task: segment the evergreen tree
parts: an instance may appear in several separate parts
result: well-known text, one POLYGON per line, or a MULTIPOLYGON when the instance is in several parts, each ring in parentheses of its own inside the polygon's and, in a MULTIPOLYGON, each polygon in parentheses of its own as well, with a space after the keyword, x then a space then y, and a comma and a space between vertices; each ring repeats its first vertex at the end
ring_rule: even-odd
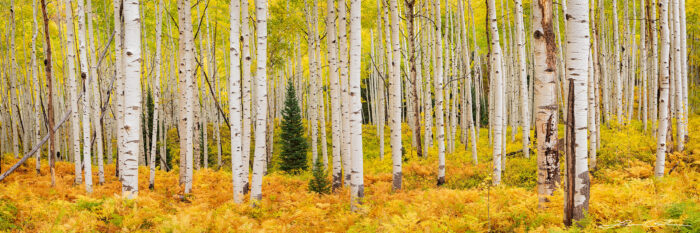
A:
POLYGON ((304 135, 305 131, 302 123, 300 107, 297 100, 293 83, 289 81, 286 95, 285 106, 282 113, 283 119, 281 125, 281 134, 280 139, 282 148, 280 169, 287 172, 296 173, 302 170, 306 170, 308 167, 306 154, 308 146, 304 135))
POLYGON ((325 171, 324 166, 320 159, 317 159, 315 163, 312 171, 313 177, 309 182, 308 187, 310 191, 320 194, 326 194, 330 193, 331 186, 330 182, 327 178, 326 169, 325 171))

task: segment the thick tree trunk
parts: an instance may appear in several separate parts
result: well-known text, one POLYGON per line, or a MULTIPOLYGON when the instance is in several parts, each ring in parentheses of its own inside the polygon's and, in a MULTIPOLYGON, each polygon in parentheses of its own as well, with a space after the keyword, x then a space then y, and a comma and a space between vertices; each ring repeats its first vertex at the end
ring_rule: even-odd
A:
POLYGON ((242 149, 242 116, 241 112, 242 108, 241 97, 241 77, 240 54, 240 34, 239 30, 240 22, 240 0, 230 0, 230 37, 229 46, 230 56, 229 96, 229 107, 231 127, 231 158, 233 182, 233 197, 235 203, 242 203, 244 198, 244 181, 247 177, 243 177, 244 165, 242 159, 243 158, 242 149))
POLYGON ((438 150, 438 170, 437 185, 440 186, 445 183, 445 128, 444 124, 445 124, 443 108, 444 97, 443 96, 443 63, 442 46, 443 48, 442 40, 440 4, 441 0, 433 0, 434 17, 436 24, 436 31, 434 35, 434 41, 435 45, 434 49, 435 59, 435 65, 434 69, 435 77, 434 83, 435 93, 435 111, 437 132, 438 150))
POLYGON ((187 194, 191 193, 193 174, 193 157, 194 153, 193 142, 195 124, 194 111, 194 101, 195 97, 194 88, 194 71, 193 67, 194 63, 194 47, 190 8, 189 0, 180 0, 178 3, 178 17, 180 22, 179 31, 180 36, 179 39, 180 62, 179 66, 180 80, 180 89, 186 93, 181 98, 179 103, 182 110, 180 117, 181 126, 180 141, 180 148, 181 152, 180 163, 180 185, 184 184, 184 193, 187 194))
MULTIPOLYGON (((351 186, 352 161, 353 157, 352 148, 352 138, 350 120, 351 115, 350 111, 351 107, 351 103, 349 79, 349 72, 347 32, 346 27, 347 18, 346 1, 344 0, 339 0, 338 5, 338 16, 339 22, 338 26, 339 50, 339 60, 338 58, 340 73, 341 90, 342 120, 343 142, 341 147, 344 175, 344 182, 345 186, 351 186)), ((383 156, 383 121, 380 131, 380 156, 383 156)))
POLYGON ((556 62, 556 46, 553 27, 552 23, 553 17, 551 0, 541 0, 533 10, 534 19, 533 24, 534 31, 533 40, 535 76, 534 101, 536 119, 535 124, 537 138, 538 190, 540 208, 544 208, 544 203, 549 201, 549 197, 559 185, 560 180, 559 165, 559 153, 557 145, 558 140, 557 131, 558 119, 557 108, 555 76, 557 67, 556 62))
POLYGON ((567 184, 564 211, 564 225, 571 225, 573 220, 582 220, 588 207, 590 192, 590 179, 588 173, 588 143, 587 138, 588 122, 588 114, 587 89, 589 74, 590 34, 589 15, 589 5, 587 0, 569 0, 569 8, 566 19, 567 48, 566 59, 566 75, 568 80, 569 92, 566 130, 567 134, 566 153, 567 184))
POLYGON ((241 0, 241 29, 242 39, 241 43, 242 47, 242 65, 241 69, 242 77, 242 102, 243 106, 242 121, 242 155, 241 159, 243 167, 242 179, 243 181, 243 193, 248 194, 250 184, 249 182, 250 158, 251 136, 252 129, 251 124, 252 119, 251 112, 252 102, 251 87, 252 83, 251 72, 251 64, 252 60, 250 52, 250 44, 251 38, 248 7, 249 5, 249 0, 241 0))

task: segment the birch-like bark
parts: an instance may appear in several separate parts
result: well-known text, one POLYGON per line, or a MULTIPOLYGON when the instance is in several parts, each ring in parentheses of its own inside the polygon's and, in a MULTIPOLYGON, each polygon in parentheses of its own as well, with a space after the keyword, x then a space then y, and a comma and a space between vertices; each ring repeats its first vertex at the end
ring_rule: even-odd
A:
POLYGON ((338 74, 337 51, 337 41, 335 21, 335 0, 326 0, 328 11, 326 21, 327 41, 328 53, 329 73, 331 101, 332 144, 332 186, 333 190, 339 189, 342 185, 342 173, 340 156, 342 143, 341 140, 342 136, 341 127, 341 112, 336 110, 341 109, 340 102, 340 87, 338 74))
POLYGON ((251 89, 252 81, 251 64, 252 60, 250 52, 250 44, 251 38, 249 18, 249 0, 241 0, 241 29, 242 39, 241 43, 242 47, 242 60, 241 64, 242 82, 242 102, 243 106, 242 121, 242 155, 241 159, 243 167, 242 177, 243 183, 243 193, 247 194, 249 190, 249 181, 250 159, 251 135, 252 129, 251 124, 252 118, 251 114, 252 100, 251 89))
MULTIPOLYGON (((115 175, 121 180, 121 166, 124 158, 119 155, 124 152, 124 132, 123 128, 124 124, 124 75, 123 46, 124 42, 123 25, 123 16, 122 12, 123 0, 113 0, 114 16, 114 23, 115 27, 114 31, 115 35, 115 59, 116 91, 115 95, 116 105, 116 129, 117 161, 115 164, 115 175)), ((68 47, 72 48, 70 42, 68 47)), ((70 66, 70 59, 69 61, 69 68, 70 66)))
POLYGON ((560 181, 559 164, 559 152, 557 146, 558 139, 557 132, 558 118, 556 94, 556 71, 557 67, 556 60, 556 45, 553 24, 552 0, 537 1, 537 5, 533 9, 534 20, 533 25, 534 30, 533 39, 535 78, 534 98, 535 114, 536 119, 535 124, 537 139, 538 188, 539 204, 540 208, 544 208, 544 203, 549 201, 549 198, 558 186, 560 181))
POLYGON ((193 142, 195 118, 194 117, 194 100, 195 96, 194 89, 194 47, 191 17, 191 13, 189 0, 180 0, 178 3, 178 17, 180 22, 179 31, 180 36, 179 47, 181 57, 179 63, 180 75, 180 90, 185 92, 179 103, 181 106, 182 111, 180 115, 181 128, 180 141, 181 153, 180 162, 181 178, 180 185, 184 184, 184 193, 187 194, 191 193, 193 174, 193 157, 194 153, 193 142))
POLYGON ((87 1, 86 7, 87 23, 87 35, 90 63, 90 77, 92 77, 90 88, 92 93, 92 98, 90 103, 91 107, 93 126, 95 130, 95 138, 94 140, 96 145, 95 158, 98 168, 98 184, 104 184, 104 164, 103 157, 104 153, 101 106, 102 102, 100 95, 98 70, 98 66, 96 57, 98 56, 96 51, 97 41, 94 36, 93 29, 93 20, 92 1, 87 1))
POLYGON ((445 183, 445 128, 444 124, 445 124, 443 108, 444 97, 443 96, 443 59, 442 50, 443 50, 441 26, 442 24, 441 19, 440 6, 441 0, 433 0, 434 17, 436 24, 436 31, 434 35, 434 43, 435 65, 434 69, 435 77, 434 83, 435 93, 435 111, 438 147, 438 170, 437 185, 440 186, 445 183))
POLYGON ((391 133, 392 163, 392 175, 393 173, 392 188, 395 191, 401 189, 402 185, 402 143, 401 139, 402 109, 402 90, 400 72, 401 61, 400 57, 399 32, 399 28, 398 5, 397 0, 390 0, 391 28, 391 45, 389 48, 392 50, 390 63, 392 71, 389 80, 390 84, 389 89, 390 96, 389 100, 389 113, 391 133))
POLYGON ((90 84, 93 80, 89 77, 88 70, 87 54, 88 52, 86 46, 87 42, 86 33, 86 26, 84 0, 77 0, 78 28, 80 75, 83 81, 81 91, 83 94, 81 101, 82 101, 83 119, 82 123, 83 129, 83 157, 85 188, 87 193, 91 193, 92 191, 91 152, 91 142, 90 144, 91 136, 91 108, 90 104, 91 96, 89 91, 90 84))
POLYGON ((490 54, 492 72, 494 85, 494 96, 493 139, 493 184, 496 185, 500 184, 501 178, 501 170, 502 168, 501 161, 503 150, 505 143, 503 136, 504 132, 504 119, 504 83, 502 71, 502 67, 501 48, 499 40, 499 36, 496 11, 495 6, 495 0, 487 0, 488 9, 489 25, 490 34, 491 56, 490 54))
POLYGON ((568 0, 568 5, 566 29, 567 46, 566 55, 566 74, 568 81, 569 89, 567 125, 566 159, 567 181, 564 224, 570 226, 573 220, 580 220, 584 218, 584 214, 588 209, 588 205, 590 193, 590 179, 588 173, 588 143, 587 139, 588 121, 588 115, 587 88, 589 75, 590 33, 588 0, 568 0))
MULTIPOLYGON (((350 96, 348 51, 347 32, 346 26, 347 22, 347 17, 346 0, 338 0, 338 17, 339 21, 338 26, 339 50, 339 57, 338 61, 340 71, 342 116, 342 121, 343 141, 341 150, 343 163, 344 177, 344 184, 347 186, 351 186, 352 160, 352 138, 350 120, 351 99, 350 96)), ((380 132, 380 156, 383 156, 383 127, 380 132)))
POLYGON ((515 21, 516 28, 515 32, 517 51, 518 66, 519 72, 518 72, 520 84, 520 97, 521 119, 520 119, 522 126, 522 148, 524 157, 529 159, 529 139, 530 135, 529 104, 529 96, 527 82, 525 36, 525 32, 523 18, 523 8, 521 0, 516 0, 515 3, 516 8, 515 21))
MULTIPOLYGON (((31 73, 34 104, 33 108, 34 112, 34 130, 33 128, 34 143, 38 143, 41 139, 41 105, 39 99, 40 96, 39 91, 38 71, 37 70, 38 68, 36 64, 36 43, 38 32, 38 25, 36 17, 37 6, 36 5, 37 1, 32 1, 32 10, 33 24, 32 31, 31 54, 31 73)), ((41 153, 36 153, 36 157, 35 168, 37 175, 40 175, 40 170, 41 162, 40 164, 41 153)), ((52 119, 52 114, 48 116, 52 119)))
POLYGON ((130 199, 137 197, 138 193, 138 153, 139 149, 142 145, 140 140, 141 130, 141 84, 140 80, 142 59, 141 54, 141 20, 139 12, 140 0, 124 0, 123 13, 124 11, 124 42, 125 80, 124 102, 125 106, 124 128, 125 130, 125 151, 120 157, 124 157, 123 161, 122 186, 122 194, 130 199))
POLYGON ((256 74, 256 115, 255 138, 255 150, 251 190, 251 205, 255 206, 262 200, 262 188, 263 168, 265 161, 266 146, 267 98, 266 68, 267 62, 267 0, 255 0, 256 13, 257 45, 256 61, 257 65, 256 74))
POLYGON ((349 83, 350 114, 351 150, 352 162, 351 195, 351 210, 358 211, 364 197, 363 166, 362 135, 362 122, 361 83, 361 46, 362 42, 361 31, 361 0, 350 0, 350 47, 349 74, 349 83))
POLYGON ((674 10, 672 19, 674 35, 673 38, 673 60, 674 64, 673 75, 675 83, 674 91, 675 91, 674 103, 676 107, 676 137, 677 135, 676 144, 676 151, 683 151, 684 147, 684 141, 685 133, 683 132, 685 127, 684 125, 685 117, 683 99, 683 91, 684 87, 683 80, 683 72, 680 70, 684 69, 684 65, 681 63, 682 59, 681 50, 681 37, 685 37, 681 33, 680 26, 681 28, 680 17, 680 0, 672 0, 673 4, 672 6, 674 10))
MULTIPOLYGON (((151 137, 151 146, 149 166, 150 166, 149 177, 149 189, 153 190, 155 183, 155 171, 157 144, 158 140, 159 118, 159 110, 161 105, 160 100, 161 87, 160 86, 161 56, 162 16, 163 10, 162 12, 163 5, 162 0, 159 0, 158 5, 156 8, 156 46, 154 74, 155 76, 154 85, 154 101, 153 118, 152 127, 153 131, 151 137)), ((162 135, 165 132, 161 132, 162 135)))
MULTIPOLYGON (((14 0, 10 0, 10 31, 8 41, 9 41, 10 63, 10 73, 9 77, 10 81, 10 87, 9 89, 10 93, 11 101, 8 107, 10 108, 10 120, 13 122, 20 122, 21 115, 20 108, 20 104, 17 95, 18 91, 17 80, 18 80, 16 64, 17 64, 16 58, 15 37, 15 19, 14 0)), ((12 132, 13 153, 15 159, 19 158, 20 151, 19 150, 20 141, 19 136, 19 124, 11 124, 12 132)))
MULTIPOLYGON (((49 31, 49 17, 48 19, 45 0, 41 0, 45 43, 44 50, 45 48, 45 67, 46 81, 48 96, 47 94, 48 102, 47 110, 48 118, 48 129, 54 129, 54 95, 52 73, 52 62, 51 43, 49 31)), ((56 149, 55 130, 47 130, 49 135, 50 141, 48 158, 51 176, 51 186, 55 188, 55 173, 56 149)), ((3 126, 3 136, 5 130, 3 126)))
POLYGON ((241 79, 240 52, 240 47, 239 43, 240 34, 239 30, 240 24, 240 0, 230 0, 230 37, 229 46, 230 56, 229 96, 229 106, 231 130, 231 157, 233 184, 233 197, 235 203, 242 203, 244 198, 244 179, 248 177, 243 177, 244 165, 242 161, 243 156, 242 151, 242 116, 241 112, 242 108, 241 97, 241 79))
POLYGON ((75 169, 75 184, 78 185, 82 183, 82 167, 80 143, 80 124, 78 110, 78 83, 75 76, 75 48, 73 24, 72 7, 71 1, 65 1, 67 38, 66 43, 68 47, 67 50, 67 55, 68 79, 70 91, 70 101, 71 111, 75 114, 71 114, 71 121, 73 145, 73 154, 75 169))
MULTIPOLYGON (((461 26, 460 34, 461 38, 460 39, 462 49, 463 63, 462 69, 464 70, 464 79, 463 92, 465 96, 464 106, 462 108, 464 112, 461 113, 466 115, 465 116, 466 121, 461 123, 465 124, 469 131, 470 137, 471 154, 472 160, 475 165, 478 163, 477 150, 477 144, 476 131, 473 118, 472 101, 472 82, 473 76, 471 75, 472 71, 471 64, 472 62, 468 45, 466 24, 465 19, 463 2, 460 0, 458 4, 459 10, 460 28, 461 26)), ((462 132, 462 134, 466 134, 468 132, 462 132)))
POLYGON ((658 125, 655 170, 655 175, 658 177, 663 177, 664 173, 665 158, 667 149, 666 141, 667 137, 669 123, 669 75, 670 77, 669 68, 670 42, 669 31, 668 0, 659 0, 658 3, 660 16, 659 27, 661 34, 661 47, 660 62, 661 66, 659 72, 659 77, 660 81, 659 92, 658 112, 659 116, 658 125))
POLYGON ((622 69, 621 71, 622 61, 620 55, 620 49, 622 46, 619 42, 619 38, 618 13, 617 0, 612 0, 613 24, 613 46, 615 47, 615 51, 613 64, 615 68, 614 72, 615 96, 616 116, 617 114, 618 124, 622 124, 623 116, 623 106, 622 93, 623 81, 621 75, 622 69))

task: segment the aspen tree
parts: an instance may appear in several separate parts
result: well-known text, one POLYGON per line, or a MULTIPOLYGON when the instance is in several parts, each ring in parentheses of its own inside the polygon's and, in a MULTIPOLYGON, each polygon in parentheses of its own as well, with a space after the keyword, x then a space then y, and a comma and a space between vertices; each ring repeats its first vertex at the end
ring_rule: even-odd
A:
MULTIPOLYGON (((377 96, 378 97, 376 103, 378 111, 377 127, 379 142, 379 151, 380 159, 383 159, 385 150, 384 141, 384 131, 386 115, 385 96, 385 78, 377 79, 377 84, 376 88, 377 96)), ((382 41, 383 36, 381 19, 384 14, 381 14, 379 11, 381 8, 383 1, 376 1, 378 10, 377 17, 377 29, 378 35, 379 57, 375 59, 378 60, 380 64, 380 68, 384 73, 387 77, 390 71, 386 65, 388 62, 384 56, 388 52, 390 52, 390 49, 385 47, 382 41)), ((383 11, 386 11, 385 7, 383 11)))
POLYGON ((251 89, 252 81, 251 64, 252 60, 250 50, 250 44, 251 38, 249 18, 249 0, 241 0, 241 30, 242 38, 241 42, 242 50, 242 60, 241 64, 242 82, 242 102, 243 106, 242 121, 242 134, 243 138, 242 145, 242 155, 243 173, 241 174, 243 179, 243 192, 244 194, 248 193, 250 186, 249 180, 250 166, 250 154, 252 126, 251 121, 252 121, 251 110, 252 96, 251 89))
POLYGON ((404 0, 406 7, 406 12, 408 40, 407 47, 408 45, 408 62, 407 66, 409 66, 409 87, 411 103, 412 103, 411 108, 412 113, 408 114, 412 117, 412 122, 408 123, 413 126, 412 131, 413 138, 417 142, 413 144, 418 157, 422 157, 423 155, 422 146, 420 142, 421 135, 420 116, 420 112, 419 89, 420 85, 418 83, 419 78, 417 57, 416 52, 416 46, 417 38, 415 35, 415 6, 416 0, 404 0))
POLYGON ((673 9, 673 17, 672 21, 673 25, 673 57, 672 61, 674 62, 673 77, 673 81, 675 81, 674 92, 675 90, 675 96, 670 104, 675 104, 676 108, 675 108, 677 116, 676 121, 677 151, 683 151, 684 147, 684 139, 685 133, 683 132, 684 126, 685 116, 683 102, 683 79, 681 71, 684 67, 681 62, 682 61, 681 52, 680 9, 680 0, 671 0, 673 9))
MULTIPOLYGON (((45 66, 46 82, 48 94, 47 96, 48 100, 48 128, 48 132, 50 140, 49 151, 48 157, 51 176, 51 186, 55 188, 55 162, 56 158, 55 153, 55 139, 54 120, 53 91, 52 66, 51 43, 49 31, 49 17, 48 19, 45 0, 41 0, 45 43, 44 50, 45 48, 45 66)), ((4 127, 3 128, 3 136, 4 134, 4 127)))
POLYGON ((559 184, 560 180, 559 167, 559 152, 557 146, 558 139, 557 132, 558 118, 557 109, 555 76, 557 67, 556 62, 556 45, 554 37, 552 4, 551 0, 538 1, 536 7, 532 8, 534 17, 533 26, 534 32, 533 39, 535 78, 534 98, 535 116, 535 126, 537 138, 538 189, 539 205, 542 209, 559 184))
POLYGON ((617 4, 617 0, 612 0, 613 24, 613 45, 615 48, 614 59, 613 64, 615 68, 614 70, 615 98, 616 113, 618 121, 618 125, 622 123, 623 115, 623 108, 622 91, 623 83, 621 75, 622 69, 622 61, 620 57, 620 48, 619 37, 618 14, 617 16, 618 9, 617 4))
POLYGON ((517 48, 518 72, 520 84, 520 102, 522 131, 522 144, 523 155, 527 158, 529 158, 529 139, 530 135, 529 104, 529 96, 527 84, 526 58, 525 39, 525 32, 523 18, 523 8, 521 0, 516 0, 515 3, 516 10, 515 19, 516 30, 515 36, 517 48))
POLYGON ((492 75, 494 75, 494 101, 493 134, 493 184, 496 185, 500 184, 501 178, 501 159, 503 155, 503 149, 505 142, 503 137, 504 131, 503 119, 504 115, 504 82, 502 72, 501 46, 500 46, 496 12, 495 5, 495 0, 488 0, 487 3, 488 7, 489 27, 491 38, 489 42, 491 46, 491 67, 493 70, 492 75))
POLYGON ((267 99, 266 69, 267 63, 267 0, 255 0, 256 15, 257 41, 256 61, 257 65, 256 74, 256 110, 255 143, 255 150, 251 188, 251 205, 255 206, 262 200, 262 190, 263 164, 265 161, 266 143, 267 99))
POLYGON ((180 0, 178 3, 178 17, 180 22, 179 31, 180 35, 179 44, 180 56, 179 67, 181 76, 180 89, 185 92, 180 101, 182 112, 180 113, 181 131, 180 143, 181 154, 180 161, 181 179, 180 183, 184 186, 184 193, 187 194, 191 193, 193 174, 193 157, 194 153, 193 142, 195 118, 194 117, 194 101, 195 97, 194 88, 194 47, 190 7, 189 0, 180 0))
POLYGON ((351 191, 351 210, 358 211, 364 197, 363 167, 362 134, 362 114, 361 91, 360 87, 361 81, 361 46, 362 42, 361 33, 361 0, 350 0, 350 39, 349 46, 350 56, 348 69, 349 73, 349 82, 348 82, 350 105, 350 117, 351 145, 352 166, 351 191))
POLYGON ((73 154, 75 169, 75 184, 78 185, 82 183, 82 165, 80 150, 80 124, 78 112, 78 83, 75 76, 75 67, 74 63, 75 59, 75 48, 73 24, 72 7, 71 1, 65 1, 66 18, 67 24, 66 22, 67 37, 66 44, 68 45, 67 52, 68 81, 70 88, 70 99, 71 113, 71 121, 73 145, 73 154))
POLYGON ((437 132, 438 150, 438 170, 437 185, 440 186, 445 183, 445 138, 443 104, 444 100, 443 95, 443 63, 441 29, 441 21, 440 4, 441 0, 433 0, 433 8, 436 25, 436 30, 434 36, 434 43, 435 65, 434 69, 435 77, 434 83, 435 93, 435 111, 437 132))
POLYGON ((668 0, 659 0, 658 3, 660 16, 659 23, 661 42, 660 64, 659 77, 660 81, 659 92, 658 112, 659 116, 658 125, 655 170, 654 174, 658 177, 663 177, 664 173, 665 158, 667 149, 667 137, 669 122, 669 69, 670 42, 669 31, 668 0))
POLYGON ((83 129, 83 157, 85 186, 87 194, 92 192, 91 151, 91 145, 90 141, 91 133, 91 109, 90 102, 91 98, 89 90, 90 84, 93 80, 88 75, 87 53, 86 43, 87 45, 85 18, 85 9, 83 0, 77 0, 78 26, 79 53, 80 73, 81 78, 83 81, 81 91, 83 95, 82 98, 83 119, 82 123, 83 129))
POLYGON ((93 79, 90 83, 90 87, 89 87, 93 97, 91 100, 92 118, 93 126, 95 130, 95 137, 94 139, 96 146, 95 150, 96 154, 95 159, 98 166, 98 184, 104 184, 104 167, 103 162, 104 149, 103 140, 102 117, 101 107, 102 103, 99 86, 98 65, 96 58, 98 53, 95 48, 97 43, 93 31, 93 19, 92 1, 87 1, 86 7, 87 23, 87 36, 89 57, 90 71, 90 76, 93 79))
MULTIPOLYGON (((31 54, 31 70, 32 84, 34 104, 33 108, 34 114, 34 127, 33 132, 34 138, 34 142, 38 144, 41 139, 41 117, 42 119, 41 110, 41 105, 39 100, 40 96, 39 89, 38 73, 37 69, 38 69, 36 62, 36 41, 38 33, 38 25, 36 17, 36 7, 37 0, 33 0, 32 3, 32 10, 33 24, 32 31, 31 54)), ((40 165, 41 167, 40 158, 40 153, 36 153, 36 158, 35 167, 37 175, 40 175, 40 165)))
POLYGON ((235 203, 243 203, 244 193, 244 182, 243 169, 244 165, 242 161, 243 156, 242 153, 242 116, 241 112, 242 108, 241 99, 241 77, 240 54, 240 47, 239 42, 240 34, 239 30, 241 18, 240 17, 241 11, 240 6, 241 0, 230 0, 230 33, 229 40, 230 62, 229 66, 230 70, 229 83, 229 106, 231 129, 231 157, 233 185, 233 197, 235 203))
POLYGON ((390 86, 389 91, 390 95, 389 104, 389 113, 391 133, 392 161, 392 171, 393 177, 392 186, 392 190, 399 190, 402 186, 402 143, 401 138, 402 110, 402 106, 401 102, 402 92, 400 72, 401 61, 400 58, 398 5, 397 0, 390 0, 391 22, 391 50, 392 50, 390 63, 391 75, 389 78, 390 86))
MULTIPOLYGON (((160 91, 161 61, 161 57, 162 13, 163 4, 161 0, 159 0, 158 4, 156 7, 156 42, 155 67, 153 68, 155 73, 154 88, 154 104, 153 115, 152 130, 153 128, 151 143, 150 159, 149 164, 150 168, 149 173, 149 189, 153 190, 155 182, 155 170, 157 145, 158 137, 157 139, 159 123, 160 96, 161 90, 160 91)), ((161 132, 162 135, 165 132, 161 132)))
POLYGON ((341 112, 336 110, 341 109, 340 102, 340 95, 339 91, 340 87, 338 74, 337 51, 337 41, 335 21, 335 0, 326 0, 328 11, 326 21, 328 55, 329 71, 328 71, 330 83, 331 98, 332 146, 332 174, 333 180, 332 184, 333 190, 339 189, 342 185, 342 170, 340 166, 341 141, 342 136, 341 127, 341 112))
MULTIPOLYGON (((9 89, 10 93, 10 104, 9 102, 10 121, 15 122, 19 122, 21 117, 20 106, 17 95, 18 92, 17 79, 18 81, 16 64, 17 64, 16 58, 15 37, 15 21, 14 17, 15 13, 14 6, 14 0, 11 0, 9 12, 10 12, 10 31, 8 41, 9 41, 10 63, 10 75, 9 73, 10 87, 9 89)), ((12 132, 12 136, 13 150, 14 158, 17 159, 20 153, 19 148, 20 141, 19 136, 20 131, 19 124, 11 124, 12 132)))
POLYGON ((588 210, 590 187, 590 181, 588 173, 588 143, 587 139, 588 121, 588 114, 587 89, 589 74, 588 66, 590 50, 589 0, 568 0, 569 8, 566 14, 566 35, 567 41, 566 60, 566 73, 569 88, 567 125, 566 159, 567 179, 567 185, 565 203, 565 214, 564 221, 565 225, 571 225, 572 220, 580 220, 584 218, 584 212, 588 210))
MULTIPOLYGON (((351 186, 351 173, 353 165, 352 161, 353 157, 352 137, 350 120, 351 114, 350 110, 351 106, 349 71, 347 32, 346 27, 347 21, 346 14, 347 16, 346 4, 346 0, 338 0, 338 17, 339 21, 338 26, 339 48, 339 63, 341 87, 342 121, 343 141, 341 151, 343 158, 344 181, 346 186, 351 186)), ((380 132, 380 156, 383 156, 383 131, 383 127, 380 132)))
POLYGON ((142 56, 141 55, 141 19, 139 14, 140 0, 124 0, 123 10, 124 14, 124 38, 125 84, 124 98, 125 108, 124 126, 125 132, 125 152, 119 157, 124 157, 122 166, 124 168, 122 176, 122 194, 130 199, 135 198, 138 194, 138 166, 137 161, 138 151, 141 146, 140 135, 142 134, 141 127, 141 84, 140 80, 142 56))
MULTIPOLYGON (((477 141, 474 122, 472 107, 472 80, 473 76, 471 74, 472 71, 471 66, 472 61, 471 61, 467 38, 467 33, 464 12, 463 1, 458 1, 459 13, 459 18, 461 30, 460 31, 462 51, 462 55, 464 60, 462 68, 464 71, 464 79, 463 92, 466 97, 464 102, 465 106, 461 107, 464 111, 466 122, 463 122, 469 130, 471 143, 471 152, 473 163, 476 164, 478 160, 477 155, 477 141)), ((463 132, 464 135, 467 132, 463 132)))

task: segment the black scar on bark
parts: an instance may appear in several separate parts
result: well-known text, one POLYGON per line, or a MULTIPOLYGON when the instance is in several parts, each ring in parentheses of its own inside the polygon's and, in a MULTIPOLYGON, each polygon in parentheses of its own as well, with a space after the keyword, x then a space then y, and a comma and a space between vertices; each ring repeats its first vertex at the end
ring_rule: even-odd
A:
POLYGON ((441 186, 445 184, 445 178, 444 176, 442 177, 438 177, 437 184, 437 186, 441 186))

